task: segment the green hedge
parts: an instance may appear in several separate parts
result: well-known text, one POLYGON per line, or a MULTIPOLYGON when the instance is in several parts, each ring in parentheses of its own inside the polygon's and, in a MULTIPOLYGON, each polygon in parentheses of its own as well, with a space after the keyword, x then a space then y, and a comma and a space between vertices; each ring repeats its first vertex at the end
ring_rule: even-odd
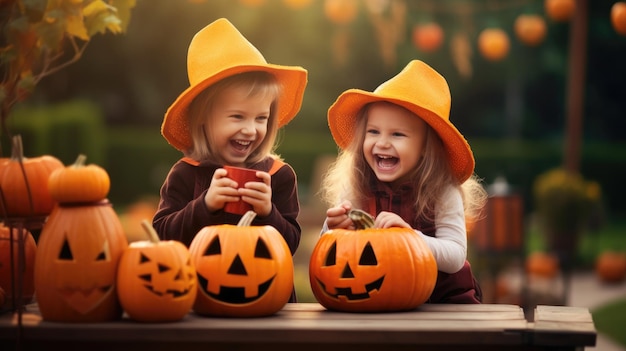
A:
MULTIPOLYGON (((75 101, 46 107, 20 107, 15 109, 9 121, 11 134, 22 134, 26 157, 48 154, 58 157, 64 164, 71 164, 80 152, 86 154, 89 162, 101 165, 109 172, 111 179, 110 200, 122 206, 147 195, 156 196, 170 168, 182 155, 168 144, 160 134, 158 125, 141 128, 119 127, 106 127, 100 110, 93 104, 85 101, 75 101)), ((532 183, 537 175, 562 163, 562 146, 559 141, 493 140, 469 140, 476 158, 476 173, 489 185, 498 176, 504 176, 515 190, 524 196, 526 209, 532 210, 532 183)), ((626 211, 624 201, 626 190, 622 183, 626 176, 626 143, 584 142, 581 157, 581 172, 586 179, 598 181, 603 188, 606 205, 611 214, 623 215, 626 211)), ((318 184, 313 184, 317 158, 321 156, 336 156, 337 150, 330 134, 325 132, 303 131, 288 127, 281 131, 277 151, 296 171, 303 200, 308 196, 309 189, 317 188, 318 184)), ((8 150, 7 140, 2 140, 3 151, 8 150)))

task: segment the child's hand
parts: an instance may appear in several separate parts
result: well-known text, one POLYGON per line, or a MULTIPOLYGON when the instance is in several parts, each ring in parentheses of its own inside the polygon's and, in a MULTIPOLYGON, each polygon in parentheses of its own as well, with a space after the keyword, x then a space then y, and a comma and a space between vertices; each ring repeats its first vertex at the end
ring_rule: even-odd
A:
POLYGON ((271 200, 272 198, 271 177, 269 173, 261 171, 257 171, 255 175, 263 181, 261 182, 247 182, 244 187, 238 189, 238 193, 243 201, 251 205, 258 216, 263 217, 269 215, 272 209, 272 204, 271 200))
POLYGON ((224 208, 225 203, 239 201, 240 197, 236 187, 237 183, 226 176, 227 172, 224 168, 218 168, 214 173, 208 190, 205 196, 204 201, 209 211, 214 212, 224 208))
POLYGON ((374 223, 374 227, 379 228, 389 228, 394 227, 411 228, 411 226, 398 215, 394 213, 390 212, 382 211, 377 216, 374 223))
POLYGON ((353 221, 348 217, 347 213, 351 210, 352 206, 349 201, 345 201, 337 207, 329 208, 326 213, 327 214, 326 223, 329 229, 348 229, 352 230, 355 229, 353 221))

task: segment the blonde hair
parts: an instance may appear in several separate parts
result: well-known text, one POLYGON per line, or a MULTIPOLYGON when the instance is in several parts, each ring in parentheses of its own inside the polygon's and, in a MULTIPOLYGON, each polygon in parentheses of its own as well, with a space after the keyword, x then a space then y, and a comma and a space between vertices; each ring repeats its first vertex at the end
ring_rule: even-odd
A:
MULTIPOLYGON (((437 208, 444 192, 451 186, 456 186, 461 191, 466 219, 473 220, 477 218, 487 199, 487 194, 478 177, 474 174, 467 180, 461 184, 454 178, 442 140, 436 132, 427 124, 423 156, 415 168, 407 174, 407 179, 411 179, 416 193, 414 206, 416 211, 416 218, 434 222, 437 208)), ((375 102, 366 105, 358 112, 354 129, 354 136, 349 145, 344 149, 339 151, 338 157, 330 166, 322 181, 320 193, 322 200, 330 207, 335 206, 345 200, 351 201, 354 208, 365 209, 368 205, 371 183, 376 177, 365 159, 363 148, 368 111, 371 105, 381 102, 375 102)), ((411 112, 416 118, 420 117, 411 112)))
POLYGON ((282 90, 280 85, 275 76, 270 73, 261 71, 253 71, 238 74, 225 78, 208 87, 203 91, 191 102, 188 112, 190 134, 193 142, 193 147, 184 154, 198 161, 210 161, 216 163, 223 163, 210 137, 206 135, 204 126, 208 117, 212 115, 212 110, 215 102, 223 91, 230 89, 242 89, 247 91, 247 97, 266 96, 273 97, 267 128, 267 133, 264 139, 257 149, 253 151, 245 162, 250 165, 260 161, 268 156, 279 158, 274 154, 278 133, 278 123, 276 115, 276 106, 282 90))

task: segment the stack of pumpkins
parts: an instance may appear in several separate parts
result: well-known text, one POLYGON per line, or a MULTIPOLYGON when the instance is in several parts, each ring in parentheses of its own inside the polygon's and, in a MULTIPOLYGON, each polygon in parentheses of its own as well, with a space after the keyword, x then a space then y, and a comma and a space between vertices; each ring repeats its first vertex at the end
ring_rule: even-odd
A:
MULTIPOLYGON (((284 239, 273 226, 251 226, 256 213, 248 211, 236 225, 225 224, 205 227, 197 233, 189 248, 177 241, 161 241, 148 221, 144 219, 141 224, 150 239, 129 243, 121 223, 107 198, 111 182, 106 171, 98 165, 85 165, 86 156, 80 155, 74 164, 64 167, 61 162, 50 156, 28 159, 23 158, 21 146, 16 146, 19 156, 0 164, 0 186, 2 190, 4 219, 16 217, 12 207, 26 199, 38 199, 23 207, 19 215, 24 217, 41 216, 45 217, 37 245, 28 232, 26 238, 26 273, 19 276, 23 279, 24 303, 31 302, 34 291, 43 320, 74 323, 112 321, 121 319, 125 311, 130 319, 142 322, 171 322, 181 320, 192 310, 206 316, 247 317, 269 316, 277 312, 289 301, 294 289, 294 267, 290 251, 284 239), (44 158, 49 167, 36 173, 30 170, 36 161, 43 163, 44 158)), ((317 300, 327 309, 350 312, 397 311, 414 309, 427 300, 435 285, 437 269, 434 257, 422 239, 411 230, 398 228, 384 229, 371 229, 372 219, 361 214, 352 219, 358 224, 358 230, 331 230, 320 237, 310 259, 309 270, 311 287, 317 300)), ((0 277, 4 276, 15 264, 1 262, 0 277)), ((6 284, 3 277, 0 286, 9 286, 12 279, 6 284)))

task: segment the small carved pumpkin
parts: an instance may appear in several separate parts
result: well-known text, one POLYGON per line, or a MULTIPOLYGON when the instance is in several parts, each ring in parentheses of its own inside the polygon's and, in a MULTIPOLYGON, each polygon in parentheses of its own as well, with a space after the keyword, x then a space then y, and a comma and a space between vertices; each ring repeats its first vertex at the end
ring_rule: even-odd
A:
POLYGON ((61 203, 73 203, 96 202, 102 200, 107 196, 110 189, 110 179, 106 171, 101 167, 95 164, 85 165, 86 155, 80 154, 74 164, 53 171, 48 180, 48 188, 52 198, 61 203))
POLYGON ((191 263, 189 251, 185 245, 178 241, 160 241, 155 231, 145 219, 141 224, 149 236, 150 240, 132 242, 124 252, 119 263, 117 278, 117 291, 121 305, 131 319, 142 322, 172 322, 182 319, 191 309, 197 295, 197 282, 195 269, 191 263))
POLYGON ((198 314, 218 316, 245 317, 268 316, 278 311, 289 301, 293 288, 294 267, 290 251, 284 239, 276 229, 270 226, 250 226, 251 222, 257 214, 249 210, 236 225, 225 224, 205 227, 198 232, 190 245, 192 263, 196 268, 198 279, 198 293, 193 309, 198 314))
POLYGON ((331 230, 323 234, 315 245, 310 258, 309 271, 310 284, 314 295, 318 302, 328 309, 349 312, 371 312, 411 310, 426 302, 434 289, 437 277, 437 266, 434 256, 425 242, 412 228, 372 228, 374 221, 368 214, 359 210, 352 210, 350 215, 357 229, 353 230, 339 229, 331 230))
POLYGON ((23 154, 22 140, 20 135, 13 136, 12 154, 11 158, 0 166, 0 187, 1 191, 0 202, 1 215, 8 217, 28 217, 47 216, 53 209, 55 202, 50 195, 48 189, 48 179, 53 170, 64 167, 61 161, 52 156, 46 155, 26 159, 23 154))
POLYGON ((7 302, 13 302, 13 294, 19 297, 18 285, 13 283, 22 282, 21 289, 21 304, 26 304, 32 301, 35 292, 34 283, 34 267, 36 248, 36 243, 34 238, 30 232, 25 229, 19 230, 16 227, 11 229, 0 222, 0 284, 5 290, 6 298, 7 302), (23 262, 22 269, 20 272, 19 258, 23 257, 23 262), (19 243, 20 237, 19 232, 21 232, 23 242, 19 243), (21 245, 23 252, 23 256, 21 256, 19 251, 21 245), (13 248, 11 251, 11 241, 13 248), (10 261, 13 256, 13 262, 10 261))
POLYGON ((45 223, 41 232, 37 249, 35 263, 35 286, 39 308, 43 319, 48 321, 69 322, 102 322, 120 319, 123 312, 116 293, 116 276, 120 257, 128 244, 120 221, 108 200, 88 205, 74 206, 57 205, 45 223))

